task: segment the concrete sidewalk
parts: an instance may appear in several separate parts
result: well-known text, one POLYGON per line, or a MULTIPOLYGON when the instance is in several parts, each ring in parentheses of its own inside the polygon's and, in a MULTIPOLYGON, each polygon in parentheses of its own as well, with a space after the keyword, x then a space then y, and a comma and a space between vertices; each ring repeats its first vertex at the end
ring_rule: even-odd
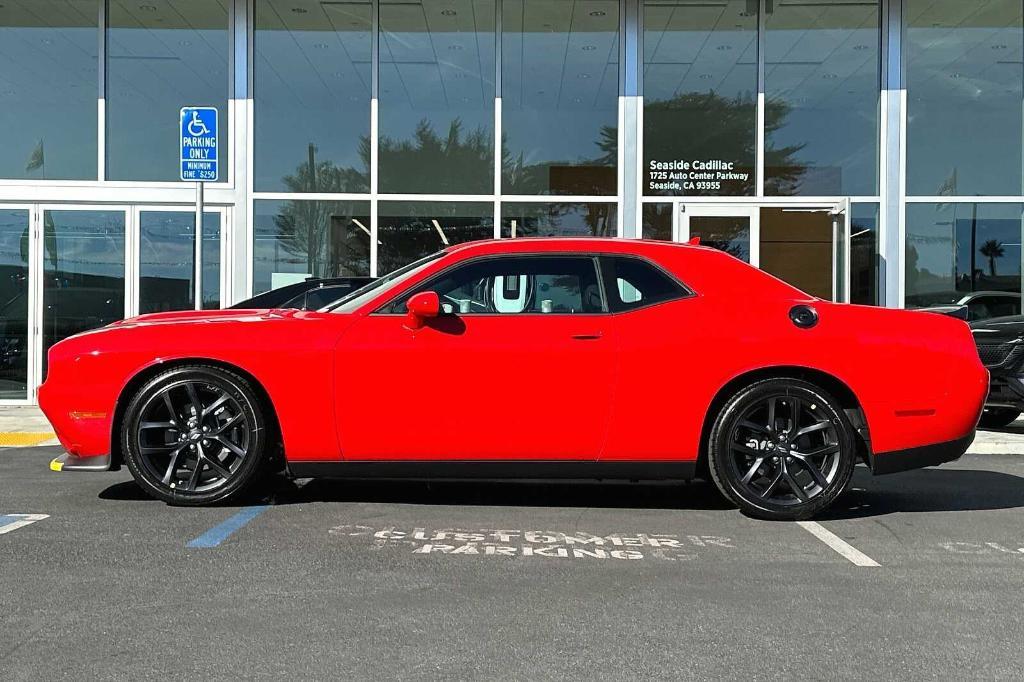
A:
MULTIPOLYGON (((36 406, 1 406, 0 411, 0 447, 19 447, 57 444, 52 428, 46 418, 36 406)), ((1008 427, 999 431, 979 430, 976 439, 968 452, 975 454, 1024 454, 1024 417, 1008 427)))

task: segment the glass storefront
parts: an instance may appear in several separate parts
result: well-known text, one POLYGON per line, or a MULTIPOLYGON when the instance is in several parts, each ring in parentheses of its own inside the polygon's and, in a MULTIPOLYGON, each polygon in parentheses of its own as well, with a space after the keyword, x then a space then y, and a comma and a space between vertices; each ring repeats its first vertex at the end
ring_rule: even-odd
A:
MULTIPOLYGON (((106 179, 126 181, 178 181, 178 144, 174 126, 174 113, 184 106, 209 106, 218 108, 222 120, 226 119, 229 82, 229 0, 166 0, 141 4, 133 0, 109 0, 107 8, 107 85, 106 100, 107 128, 106 179)), ((221 124, 219 137, 221 159, 228 159, 228 128, 221 124)))
POLYGON ((139 312, 218 307, 306 278, 379 276, 447 245, 475 239, 560 235, 685 240, 696 237, 828 299, 917 307, 958 300, 972 291, 1021 292, 1021 208, 1024 204, 1024 6, 1017 0, 821 0, 813 3, 772 0, 343 0, 2 0, 0 9, 0 304, 7 305, 0 342, 0 400, 31 399, 47 345, 73 330, 139 312), (221 115, 222 178, 207 188, 201 252, 202 291, 196 291, 194 185, 178 183, 176 112, 184 105, 217 106, 221 115))
POLYGON ((1017 195, 1024 193, 1022 169, 1022 134, 1024 79, 1022 64, 1024 25, 1020 0, 974 0, 970 2, 923 0, 904 0, 906 48, 904 53, 907 88, 907 194, 928 196, 1017 195))
POLYGON ((0 5, 0 178, 38 180, 95 180, 97 176, 97 121, 99 0, 24 0, 0 5))

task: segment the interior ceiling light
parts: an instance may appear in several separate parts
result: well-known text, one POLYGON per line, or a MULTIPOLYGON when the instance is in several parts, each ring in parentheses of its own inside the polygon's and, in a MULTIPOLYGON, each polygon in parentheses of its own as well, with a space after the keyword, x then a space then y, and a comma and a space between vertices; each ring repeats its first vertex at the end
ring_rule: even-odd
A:
POLYGON ((950 77, 954 79, 958 79, 962 77, 962 74, 960 73, 952 73, 950 77))
POLYGON ((189 47, 192 45, 191 41, 185 40, 181 40, 180 42, 179 40, 179 45, 183 47, 189 47))
POLYGON ((700 77, 699 78, 703 80, 708 80, 712 78, 712 74, 702 74, 698 76, 700 77))
POLYGON ((578 78, 583 79, 589 79, 590 77, 590 75, 585 73, 582 73, 578 75, 578 78))
POLYGON ((605 12, 597 10, 598 11, 592 11, 588 14, 593 17, 601 17, 605 16, 605 12))
POLYGON ((454 51, 459 51, 463 49, 464 48, 460 45, 450 45, 447 49, 454 51))
POLYGON ((446 9, 441 11, 441 14, 445 16, 456 16, 457 14, 458 13, 454 10, 450 9, 446 9))
POLYGON ((592 45, 586 45, 582 47, 583 52, 584 51, 592 51, 596 50, 596 46, 592 45))
POLYGON ((856 45, 852 48, 857 51, 861 51, 865 50, 869 48, 869 46, 867 45, 859 44, 861 45, 856 45))
POLYGON ((996 50, 1004 50, 1008 49, 1008 46, 1004 44, 997 44, 991 46, 991 49, 996 50))
POLYGON ((292 12, 298 14, 304 14, 308 13, 308 10, 304 8, 299 7, 295 7, 291 9, 292 12))
POLYGON ((320 42, 321 43, 315 43, 313 46, 314 48, 322 50, 328 49, 328 44, 320 42))
POLYGON ((154 12, 158 9, 154 6, 152 5, 140 5, 139 8, 142 11, 150 12, 154 12))
POLYGON ((825 73, 827 74, 823 74, 822 78, 831 80, 832 79, 837 79, 839 75, 832 73, 825 73))

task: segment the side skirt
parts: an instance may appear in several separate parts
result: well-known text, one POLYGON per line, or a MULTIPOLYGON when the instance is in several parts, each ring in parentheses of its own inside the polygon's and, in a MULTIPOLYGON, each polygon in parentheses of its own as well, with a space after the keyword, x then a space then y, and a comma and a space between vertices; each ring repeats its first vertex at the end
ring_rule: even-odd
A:
POLYGON ((393 478, 508 479, 613 479, 640 480, 693 479, 696 471, 696 461, 633 461, 623 462, 527 460, 424 460, 420 461, 294 461, 286 463, 288 471, 294 478, 393 478))

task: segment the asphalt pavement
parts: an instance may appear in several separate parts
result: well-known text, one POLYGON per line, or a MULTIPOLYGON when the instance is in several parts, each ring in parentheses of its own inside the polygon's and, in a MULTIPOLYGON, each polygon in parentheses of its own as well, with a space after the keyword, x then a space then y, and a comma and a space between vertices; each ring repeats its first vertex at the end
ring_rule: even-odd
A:
POLYGON ((144 497, 125 471, 107 474, 53 473, 46 466, 56 447, 0 450, 0 679, 171 678, 466 679, 636 679, 1020 679, 1024 664, 1024 457, 974 454, 945 467, 876 478, 859 469, 852 488, 826 517, 813 524, 760 522, 729 509, 710 484, 451 482, 276 481, 264 491, 234 505, 200 509, 170 507, 144 497))

